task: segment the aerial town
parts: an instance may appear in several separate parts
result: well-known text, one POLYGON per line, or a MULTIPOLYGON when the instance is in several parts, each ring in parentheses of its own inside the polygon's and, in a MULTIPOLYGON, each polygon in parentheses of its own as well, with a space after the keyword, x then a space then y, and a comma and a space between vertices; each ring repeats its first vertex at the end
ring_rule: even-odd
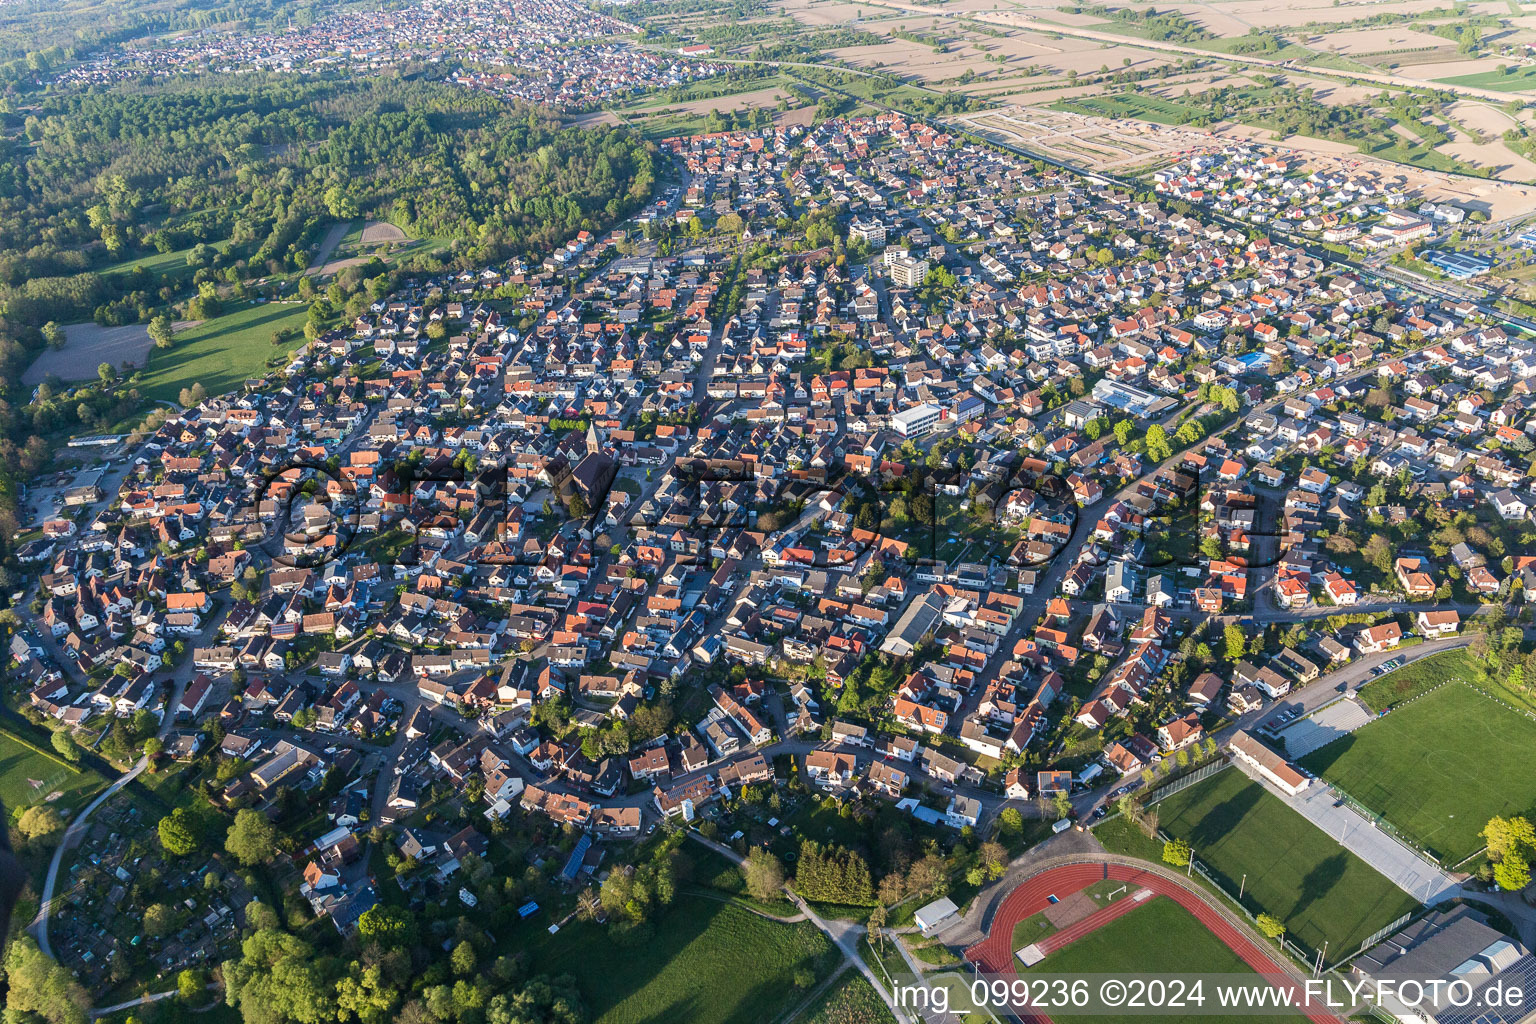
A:
MULTIPOLYGON (((823 98, 815 109, 644 140, 655 187, 639 202, 588 209, 557 244, 488 259, 408 259, 421 239, 330 192, 285 256, 237 261, 160 246, 162 290, 139 323, 40 326, 39 366, 7 391, 41 436, 5 444, 16 514, 0 582, 7 674, 0 779, 19 882, 6 956, 8 1020, 382 1024, 1072 1021, 1076 1013, 988 979, 1220 971, 1283 993, 1285 1020, 1521 1023, 1536 1009, 1489 995, 1536 982, 1536 776, 1529 771, 1536 730, 1536 325, 1475 286, 1496 261, 1455 247, 1524 229, 1373 164, 1351 167, 1256 138, 1218 138, 1139 173, 1072 166, 935 115, 823 98), (206 325, 293 314, 237 372, 210 371, 126 414, 96 410, 220 340, 206 325), (1314 983, 1406 978, 1457 980, 1483 1014, 1452 998, 1318 1001, 1314 983), (144 354, 70 376, 80 337, 144 335, 144 354), (74 430, 52 429, 40 409, 80 401, 74 430)), ((729 75, 708 45, 639 46, 622 6, 422 0, 402 7, 353 8, 280 30, 108 49, 57 68, 49 89, 151 88, 183 76, 389 74, 428 64, 437 96, 544 105, 578 120, 609 101, 729 75)), ((90 228, 162 212, 104 176, 90 228)), ((264 234, 236 220, 231 247, 264 234)), ((42 153, 58 136, 23 128, 42 153)))
POLYGON ((337 71, 366 74, 413 63, 438 64, 449 57, 465 66, 452 75, 455 82, 503 96, 570 109, 588 108, 629 94, 692 82, 726 71, 726 65, 704 59, 708 52, 663 54, 617 44, 609 38, 633 32, 632 26, 571 0, 472 0, 468 3, 421 0, 399 8, 352 9, 298 27, 289 22, 281 33, 197 36, 175 46, 108 53, 65 69, 58 77, 60 84, 98 86, 135 80, 145 75, 161 78, 200 72, 227 74, 254 71, 318 74, 337 71))

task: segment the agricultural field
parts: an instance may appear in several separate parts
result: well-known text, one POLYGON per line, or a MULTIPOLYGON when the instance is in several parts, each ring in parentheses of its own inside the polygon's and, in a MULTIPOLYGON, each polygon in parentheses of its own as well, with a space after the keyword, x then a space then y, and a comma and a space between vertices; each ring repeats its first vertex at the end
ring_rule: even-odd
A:
POLYGON ((1511 67, 1503 72, 1495 70, 1440 79, 1436 80, 1442 83, 1450 85, 1460 85, 1491 90, 1516 92, 1536 89, 1536 65, 1523 67, 1511 67))
MULTIPOLYGON (((1024 975, 1044 975, 1109 973, 1170 975, 1190 970, 1195 963, 1203 973, 1250 974, 1253 970, 1181 906, 1166 897, 1157 897, 1051 954, 1030 968, 1020 968, 1024 975)), ((1123 1016, 1073 1015, 1065 1018, 1077 1024, 1107 1024, 1124 1020, 1123 1016)), ((1161 1022, 1198 1021, 1207 1019, 1199 1016, 1161 1015, 1148 1019, 1161 1022)), ((1300 1017, 1265 1017, 1266 1020, 1299 1021, 1300 1017)))
POLYGON ((266 373, 266 362, 276 354, 290 352, 305 340, 302 332, 309 310, 304 303, 270 303, 255 305, 208 320, 177 335, 173 349, 152 351, 140 387, 147 402, 176 402, 181 390, 200 381, 211 396, 238 389, 244 380, 266 373), (283 329, 295 333, 279 347, 272 344, 273 333, 283 329))
POLYGON ((104 781, 96 772, 71 766, 59 759, 33 749, 7 733, 0 731, 0 800, 13 818, 28 807, 41 802, 52 803, 62 812, 76 808, 103 785, 104 781))
MULTIPOLYGON (((993 106, 1017 104, 1040 110, 1095 115, 1111 123, 1182 126, 1219 136, 1235 128, 1273 132, 1274 144, 1317 153, 1325 145, 1334 154, 1472 183, 1536 181, 1536 160, 1529 158, 1536 119, 1517 111, 1497 133, 1459 131, 1452 108, 1472 104, 1502 106, 1505 93, 1518 105, 1524 94, 1536 93, 1536 65, 1529 64, 1525 46, 1536 42, 1531 16, 1507 5, 1479 2, 1468 11, 1433 0, 1382 0, 1365 11, 1358 5, 1175 4, 1152 11, 1112 4, 1063 5, 1036 0, 1013 0, 1002 8, 980 0, 955 0, 925 10, 896 0, 875 0, 861 5, 779 0, 775 8, 807 27, 825 22, 835 8, 880 42, 826 51, 851 66, 889 73, 932 91, 958 92, 993 106), (1208 109, 1197 97, 1217 85, 1251 90, 1208 109), (1399 117, 1393 107, 1404 97, 1432 108, 1432 117, 1399 117), (1377 119, 1368 132, 1350 124, 1362 113, 1377 119), (1424 133, 1421 127, 1444 120, 1450 132, 1424 133), (1262 95, 1271 82, 1284 86, 1285 97, 1262 95), (1292 115, 1304 96, 1311 110, 1303 119, 1292 115), (1463 91, 1459 96, 1431 92, 1446 87, 1463 91), (1507 130, 1519 136, 1507 144, 1500 136, 1507 130)), ((1091 151, 1064 155, 1063 148, 1040 146, 1044 153, 1104 168, 1118 162, 1091 151)))
POLYGON ((1354 949, 1367 937, 1417 904, 1409 896, 1359 858, 1343 848, 1241 772, 1229 769, 1157 803, 1160 828, 1190 843, 1199 862, 1224 882, 1234 896, 1242 887, 1244 903, 1253 913, 1267 912, 1285 922, 1290 937, 1308 949, 1320 949, 1325 941, 1333 951, 1354 949))
POLYGON ((608 929, 594 924, 574 923, 533 947, 532 972, 553 975, 574 974, 591 1024, 633 1024, 656 1021, 672 1024, 751 1024, 774 1020, 804 1000, 809 990, 796 987, 796 975, 803 971, 818 979, 826 976, 839 957, 831 943, 810 923, 781 924, 733 904, 682 894, 643 936, 632 936, 629 945, 617 945, 608 929))
POLYGON ((1530 753, 1536 746, 1536 722, 1504 707, 1469 685, 1451 682, 1301 759, 1302 766, 1332 783, 1393 824, 1418 845, 1435 853, 1446 863, 1454 863, 1477 852, 1483 846, 1477 833, 1493 815, 1527 814, 1536 806, 1536 777, 1529 771, 1530 753))

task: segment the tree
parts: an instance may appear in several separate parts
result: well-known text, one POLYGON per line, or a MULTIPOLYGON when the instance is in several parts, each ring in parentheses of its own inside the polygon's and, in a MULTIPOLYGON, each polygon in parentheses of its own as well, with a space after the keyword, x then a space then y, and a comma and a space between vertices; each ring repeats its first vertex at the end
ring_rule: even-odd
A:
POLYGON ((1255 922, 1258 929, 1262 934, 1271 939, 1278 940, 1285 934, 1286 926, 1281 920, 1268 913, 1260 913, 1257 917, 1255 922))
POLYGON ((530 979, 520 991, 497 994, 491 999, 486 1009, 485 1024, 582 1024, 587 1014, 570 976, 563 976, 554 980, 542 975, 530 979))
POLYGON ((380 904, 369 909, 359 918, 357 933, 360 942, 365 945, 373 944, 386 948, 402 948, 412 943, 415 933, 415 925, 413 919, 404 909, 380 904))
POLYGON ((50 840, 63 829, 64 824, 58 812, 49 804, 39 804, 28 808, 22 813, 15 826, 22 836, 30 842, 44 843, 50 840))
POLYGON ((998 826, 999 834, 1011 837, 1022 835, 1023 831, 1023 820, 1021 812, 1015 807, 1005 807, 998 816, 998 826))
POLYGON ((1164 428, 1160 424, 1154 423, 1149 426, 1146 432, 1145 440, 1148 457, 1154 461, 1160 462, 1169 458, 1172 453, 1164 428))
POLYGON ((51 744, 54 750, 67 761, 74 762, 79 758, 79 748, 72 736, 67 730, 59 730, 52 733, 51 744))
POLYGON ((474 972, 477 961, 477 956, 473 945, 466 941, 461 941, 453 949, 450 957, 451 965, 454 974, 462 977, 467 976, 474 972))
POLYGON ((1001 844, 991 841, 983 843, 978 852, 989 878, 994 879, 1000 877, 1005 872, 1007 864, 1007 852, 1001 844))
POLYGON ((568 510, 571 516, 577 519, 584 519, 592 512, 586 500, 578 490, 571 494, 568 504, 568 510))
POLYGON ((199 1001, 204 997, 206 990, 206 982, 202 972, 194 969, 189 968, 181 971, 177 977, 177 986, 178 996, 185 1002, 199 1001))
POLYGON ((884 930, 888 917, 887 907, 882 903, 875 906, 871 911, 866 923, 867 935, 874 941, 880 943, 881 948, 884 949, 884 930))
POLYGON ((147 329, 148 333, 157 349, 170 349, 174 343, 174 328, 170 317, 164 314, 160 314, 151 319, 147 329))
POLYGON ((1191 849, 1187 841, 1177 838, 1166 841, 1164 845, 1162 856, 1164 862, 1176 867, 1185 867, 1190 863, 1191 855, 1191 849))
POLYGON ((1383 536, 1379 534, 1373 534, 1369 539, 1361 551, 1362 556, 1380 572, 1387 573, 1391 571, 1393 562, 1393 552, 1391 543, 1383 536))
POLYGON ((63 328, 55 321, 49 320, 42 325, 41 330, 44 340, 49 347, 55 349, 62 349, 66 342, 66 334, 63 328))
POLYGON ((866 906, 875 904, 874 888, 867 864, 859 854, 834 844, 821 844, 807 839, 802 843, 795 879, 796 890, 807 899, 819 902, 866 906))
POLYGON ((749 894, 754 898, 763 901, 771 901, 781 897, 785 878, 783 867, 777 857, 765 850, 755 847, 749 853, 741 868, 749 894))
POLYGON ((1480 834, 1485 841, 1490 859, 1497 861, 1512 855, 1529 859, 1536 851, 1536 828, 1529 819, 1517 816, 1508 818, 1493 816, 1480 834))
POLYGON ((144 911, 143 923, 146 933, 153 937, 159 937, 168 933, 174 926, 174 912, 171 907, 163 903, 154 903, 144 911))
POLYGON ((1531 879, 1530 861, 1536 856, 1536 829, 1528 818, 1494 816, 1480 833, 1487 845, 1487 852, 1493 863, 1493 880, 1505 891, 1519 891, 1529 884, 1531 879))
POLYGON ((1523 858, 1516 856, 1510 856, 1494 864, 1493 870, 1494 880, 1501 890, 1512 892, 1520 892, 1531 882, 1531 870, 1528 862, 1523 858))
POLYGON ((179 808, 159 821, 158 830, 161 843, 166 852, 174 856, 188 856, 199 848, 199 829, 188 808, 179 808))
POLYGON ((97 370, 98 379, 104 385, 109 384, 116 378, 116 371, 110 362, 103 362, 98 365, 97 370))
POLYGON ((277 913, 272 907, 258 900, 250 900, 244 908, 244 914, 246 922, 249 927, 258 931, 279 928, 281 923, 277 913))
POLYGON ((336 992, 334 983, 328 977, 328 964, 316 955, 312 946, 297 937, 272 929, 261 929, 242 942, 242 957, 224 962, 225 1002, 240 1011, 246 1024, 278 1024, 292 1021, 301 1024, 317 1024, 336 1019, 336 992))
POLYGON ((20 1021, 39 1019, 55 1024, 84 1024, 88 1020, 89 996, 67 968, 43 953, 31 936, 22 933, 12 940, 6 952, 4 966, 8 989, 5 1004, 5 1019, 20 1021))
POLYGON ((1065 819, 1071 816, 1072 808, 1069 794, 1064 790, 1058 790, 1055 794, 1053 800, 1053 807, 1058 819, 1065 819))
POLYGON ((395 986, 386 978, 384 963, 374 963, 364 967, 354 963, 354 973, 340 979, 337 984, 337 1007, 341 1012, 357 1017, 361 1024, 385 1024, 395 1019, 394 1011, 400 995, 395 986))
POLYGON ((226 837, 225 849, 245 866, 251 866, 268 861, 274 855, 277 836, 277 830, 262 812, 247 808, 239 811, 226 837))
POLYGON ((1230 662, 1240 660, 1245 654, 1247 650, 1247 637, 1240 626, 1235 623, 1230 623, 1224 628, 1223 635, 1225 650, 1225 656, 1230 662))

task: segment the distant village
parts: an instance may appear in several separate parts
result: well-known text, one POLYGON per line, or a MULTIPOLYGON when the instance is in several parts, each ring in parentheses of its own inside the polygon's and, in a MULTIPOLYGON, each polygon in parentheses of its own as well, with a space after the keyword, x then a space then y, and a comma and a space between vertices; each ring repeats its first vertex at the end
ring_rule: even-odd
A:
POLYGON ((727 70, 726 64, 693 58, 705 54, 662 55, 610 38, 635 34, 635 27, 573 0, 472 0, 458 3, 421 0, 403 7, 339 13, 274 34, 194 34, 157 46, 105 52, 66 69, 57 80, 65 84, 101 85, 133 79, 204 73, 233 73, 253 70, 310 74, 338 71, 371 74, 412 63, 453 62, 461 67, 449 77, 455 83, 508 98, 560 108, 585 108, 631 95, 708 78, 727 70))

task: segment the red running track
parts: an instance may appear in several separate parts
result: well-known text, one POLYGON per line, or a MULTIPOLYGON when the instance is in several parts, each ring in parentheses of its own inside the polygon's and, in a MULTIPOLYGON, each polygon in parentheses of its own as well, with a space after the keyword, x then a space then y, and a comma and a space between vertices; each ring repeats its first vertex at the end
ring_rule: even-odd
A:
MULTIPOLYGON (((965 951, 965 958, 975 964, 980 972, 1014 974, 1017 962, 1011 945, 1014 926, 1048 907, 1050 894, 1062 897, 1078 891, 1099 880, 1108 879, 1142 887, 1174 901, 1193 916, 1255 972, 1266 975, 1289 974, 1268 950, 1254 942, 1202 899, 1178 883, 1158 873, 1118 864, 1083 863, 1050 869, 1025 880, 1005 898, 995 915, 987 937, 965 951)), ((1123 905, 1108 907, 1050 937, 1050 949, 1059 949, 1126 912, 1135 904, 1127 899, 1123 905)), ((1309 1011, 1305 1016, 1319 1024, 1337 1024, 1338 1018, 1323 1012, 1309 1011)), ((1018 1015, 1022 1020, 1036 1024, 1051 1024, 1049 1017, 1038 1013, 1018 1015)))

